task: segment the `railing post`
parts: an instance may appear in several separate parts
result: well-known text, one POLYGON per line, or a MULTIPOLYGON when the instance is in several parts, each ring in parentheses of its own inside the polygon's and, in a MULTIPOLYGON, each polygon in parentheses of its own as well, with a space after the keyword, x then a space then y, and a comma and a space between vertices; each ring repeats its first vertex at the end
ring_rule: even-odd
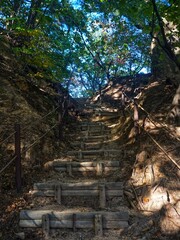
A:
POLYGON ((68 114, 68 105, 69 99, 68 92, 66 96, 65 94, 64 103, 64 110, 63 108, 64 114, 64 119, 67 120, 68 114))
POLYGON ((139 128, 138 124, 139 118, 138 110, 138 106, 135 99, 134 100, 134 126, 135 132, 135 136, 136 138, 139 133, 139 128))
POLYGON ((122 113, 125 118, 125 95, 123 90, 122 93, 121 98, 122 112, 122 113))
POLYGON ((62 126, 63 122, 62 121, 62 97, 59 97, 59 101, 58 102, 59 106, 58 115, 58 139, 61 140, 63 136, 62 133, 62 126))
POLYGON ((16 183, 16 187, 18 194, 21 190, 22 186, 21 167, 21 148, 20 144, 21 146, 20 139, 20 124, 15 124, 15 158, 16 156, 15 161, 15 175, 16 183))

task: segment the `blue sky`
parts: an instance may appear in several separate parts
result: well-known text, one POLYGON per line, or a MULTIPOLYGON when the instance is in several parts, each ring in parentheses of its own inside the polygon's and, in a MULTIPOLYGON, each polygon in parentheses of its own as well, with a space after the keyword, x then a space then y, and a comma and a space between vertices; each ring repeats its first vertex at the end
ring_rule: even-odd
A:
POLYGON ((80 9, 81 7, 81 0, 69 0, 69 1, 73 6, 75 9, 80 9))

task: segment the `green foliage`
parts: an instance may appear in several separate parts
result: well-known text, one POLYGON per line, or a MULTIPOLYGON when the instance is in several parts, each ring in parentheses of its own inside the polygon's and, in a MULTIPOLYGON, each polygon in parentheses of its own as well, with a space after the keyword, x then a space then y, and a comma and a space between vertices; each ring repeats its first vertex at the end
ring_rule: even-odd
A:
MULTIPOLYGON (((149 34, 162 31, 157 18, 154 13, 153 0, 97 0, 95 1, 87 0, 77 5, 73 5, 71 0, 29 0, 20 1, 16 0, 9 1, 3 0, 0 3, 0 27, 5 30, 12 37, 15 44, 14 51, 17 56, 26 66, 36 66, 37 71, 28 73, 40 78, 48 77, 52 81, 58 81, 71 89, 75 89, 85 95, 91 95, 102 87, 111 76, 122 75, 136 74, 143 68, 149 68, 151 58, 150 47, 152 36, 149 34)), ((173 22, 177 29, 176 36, 179 37, 180 26, 179 21, 178 1, 170 1, 155 1, 161 18, 166 18, 167 21, 173 22)), ((166 37, 171 40, 175 34, 171 32, 166 37)), ((171 45, 171 48, 178 47, 177 41, 171 45)), ((162 36, 159 40, 162 42, 162 36)))

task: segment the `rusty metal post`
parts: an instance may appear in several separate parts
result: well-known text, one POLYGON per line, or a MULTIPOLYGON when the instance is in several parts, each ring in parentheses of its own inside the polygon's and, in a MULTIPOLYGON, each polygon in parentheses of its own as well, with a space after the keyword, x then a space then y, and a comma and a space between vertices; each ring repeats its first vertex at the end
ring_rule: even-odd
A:
POLYGON ((123 91, 122 90, 121 100, 123 108, 125 108, 125 95, 123 91))
POLYGON ((68 115, 68 111, 69 97, 67 92, 64 98, 64 107, 63 112, 64 110, 64 116, 63 120, 66 121, 67 121, 68 115))
POLYGON ((62 140, 63 136, 63 121, 62 117, 63 109, 62 103, 63 105, 63 96, 60 96, 58 102, 59 106, 58 113, 58 139, 61 140, 62 140))
POLYGON ((121 98, 122 112, 122 113, 125 118, 125 95, 123 90, 122 93, 121 98))
POLYGON ((20 139, 20 124, 15 124, 15 158, 16 156, 15 161, 15 173, 16 187, 18 194, 21 190, 22 186, 22 180, 21 171, 22 173, 21 167, 22 169, 21 164, 21 148, 20 144, 21 146, 20 139))
POLYGON ((139 118, 138 110, 138 106, 135 100, 134 101, 134 122, 135 136, 136 136, 136 138, 139 133, 139 128, 138 124, 139 118))

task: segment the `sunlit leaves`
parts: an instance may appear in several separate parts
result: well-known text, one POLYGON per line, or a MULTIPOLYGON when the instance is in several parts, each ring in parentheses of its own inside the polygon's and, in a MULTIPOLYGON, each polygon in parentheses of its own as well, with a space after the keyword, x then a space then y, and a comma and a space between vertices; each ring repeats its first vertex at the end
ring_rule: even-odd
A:
MULTIPOLYGON (((50 79, 67 82, 71 81, 73 88, 79 84, 79 89, 82 88, 82 92, 91 93, 98 90, 107 80, 108 76, 133 74, 137 73, 144 67, 149 67, 150 61, 150 53, 149 48, 151 39, 150 32, 160 32, 160 27, 156 18, 153 20, 154 12, 151 0, 95 0, 97 1, 88 0, 84 1, 60 0, 27 0, 19 1, 15 0, 9 1, 2 0, 0 3, 0 26, 8 31, 14 39, 15 45, 14 51, 23 62, 28 65, 35 65, 39 68, 38 77, 43 76, 42 72, 47 73, 50 79)), ((164 1, 156 0, 157 6, 162 18, 175 24, 177 31, 172 33, 167 33, 167 37, 172 41, 173 37, 179 37, 180 26, 179 21, 178 1, 164 1)), ((178 47, 178 43, 174 43, 173 47, 178 47)))

